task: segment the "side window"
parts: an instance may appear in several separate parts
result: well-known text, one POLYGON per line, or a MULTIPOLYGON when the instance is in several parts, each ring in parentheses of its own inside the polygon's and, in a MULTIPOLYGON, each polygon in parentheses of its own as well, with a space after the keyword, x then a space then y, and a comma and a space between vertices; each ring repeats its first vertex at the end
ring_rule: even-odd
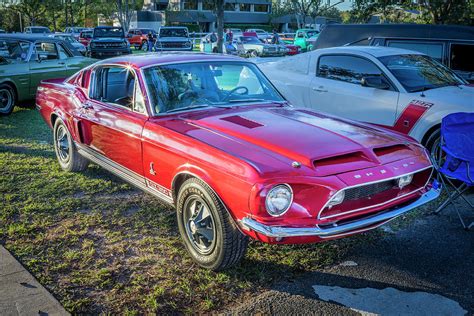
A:
POLYGON ((56 45, 54 43, 48 42, 37 42, 35 45, 36 53, 38 58, 42 60, 55 60, 59 58, 58 53, 56 49, 56 45))
POLYGON ((138 84, 138 81, 136 85, 135 83, 135 94, 133 108, 134 111, 140 113, 145 113, 145 102, 144 97, 138 84))
POLYGON ((353 56, 333 55, 320 56, 317 72, 318 77, 346 82, 356 84, 361 84, 361 79, 364 77, 383 77, 383 74, 379 68, 372 62, 363 58, 353 56))
POLYGON ((300 38, 304 38, 304 33, 302 32, 298 32, 297 37, 300 38))
POLYGON ((66 59, 70 57, 72 57, 70 53, 64 48, 62 44, 58 44, 59 59, 66 59))
POLYGON ((429 42, 404 41, 397 41, 391 40, 387 42, 387 46, 401 48, 415 51, 423 53, 441 62, 443 55, 443 43, 429 42))
POLYGON ((134 108, 135 78, 133 71, 122 67, 104 67, 95 70, 93 88, 91 98, 107 103, 127 108, 131 110, 134 108))
POLYGON ((472 59, 474 55, 474 44, 451 44, 450 61, 450 69, 470 72, 474 72, 474 63, 472 59))

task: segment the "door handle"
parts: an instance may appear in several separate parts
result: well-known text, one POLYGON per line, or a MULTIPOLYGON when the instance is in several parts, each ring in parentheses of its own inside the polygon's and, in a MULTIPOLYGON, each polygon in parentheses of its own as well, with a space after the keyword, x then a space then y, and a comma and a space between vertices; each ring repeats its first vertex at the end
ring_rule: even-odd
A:
POLYGON ((94 109, 93 105, 91 104, 93 103, 87 102, 83 103, 82 104, 82 108, 85 110, 90 110, 94 109))
POLYGON ((312 89, 313 91, 322 92, 327 92, 329 91, 322 86, 318 86, 320 87, 313 87, 312 89))
POLYGON ((58 62, 59 65, 65 65, 65 62, 58 62))

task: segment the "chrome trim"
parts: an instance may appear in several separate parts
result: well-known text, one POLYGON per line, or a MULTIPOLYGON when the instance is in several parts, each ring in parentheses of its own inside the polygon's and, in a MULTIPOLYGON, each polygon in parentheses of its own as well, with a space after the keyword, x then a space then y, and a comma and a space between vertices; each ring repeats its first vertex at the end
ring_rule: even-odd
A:
POLYGON ((126 168, 119 164, 85 146, 75 142, 75 146, 76 146, 79 154, 102 167, 112 173, 118 176, 124 180, 140 189, 157 197, 161 200, 169 204, 173 205, 174 201, 172 195, 171 197, 152 187, 147 184, 149 183, 162 189, 171 192, 170 190, 147 178, 146 178, 130 169, 126 168))
POLYGON ((331 201, 332 197, 328 200, 318 213, 317 220, 321 220, 333 217, 352 213, 354 212, 372 208, 384 205, 407 196, 408 195, 415 193, 423 189, 428 183, 431 178, 433 171, 433 165, 426 167, 408 173, 395 176, 388 178, 383 179, 364 183, 358 185, 348 186, 335 192, 332 196, 336 195, 341 191, 347 190, 352 188, 361 187, 373 184, 392 180, 408 175, 413 174, 424 171, 430 168, 432 169, 431 173, 427 181, 424 186, 418 189, 403 195, 376 205, 369 206, 361 208, 354 210, 344 212, 333 215, 321 217, 321 214, 326 207, 328 207, 329 202, 331 201))
POLYGON ((256 232, 266 236, 275 238, 294 237, 315 236, 323 238, 332 238, 369 230, 376 228, 400 216, 413 209, 436 199, 440 194, 441 188, 436 189, 432 188, 421 196, 419 199, 410 204, 403 207, 390 210, 352 222, 338 226, 335 225, 329 228, 322 228, 317 225, 310 227, 295 227, 273 226, 264 225, 249 217, 244 217, 240 222, 241 228, 256 232))
POLYGON ((291 207, 293 203, 294 199, 294 193, 292 188, 290 184, 286 183, 281 183, 279 184, 273 185, 268 191, 267 195, 266 193, 264 204, 265 204, 265 208, 268 214, 273 217, 279 217, 285 214, 291 207), (291 194, 291 199, 289 204, 285 211, 284 210, 281 214, 275 215, 271 214, 268 210, 266 204, 269 192, 279 186, 284 186, 288 188, 291 194))

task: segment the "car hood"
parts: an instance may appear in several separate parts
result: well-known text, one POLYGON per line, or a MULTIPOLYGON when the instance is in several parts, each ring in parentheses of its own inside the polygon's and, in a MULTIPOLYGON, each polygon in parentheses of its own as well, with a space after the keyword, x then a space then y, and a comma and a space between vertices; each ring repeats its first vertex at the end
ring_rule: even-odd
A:
MULTIPOLYGON (((462 85, 460 86, 448 86, 424 91, 425 97, 421 100, 433 103, 434 105, 443 104, 462 107, 460 110, 474 110, 474 86, 470 85, 462 85)), ((416 93, 411 93, 412 95, 419 96, 422 94, 418 92, 416 93)))
POLYGON ((284 162, 288 165, 295 161, 308 168, 314 169, 315 165, 320 167, 317 171, 317 175, 322 176, 358 169, 377 166, 387 162, 408 158, 407 153, 422 155, 422 149, 418 151, 419 146, 413 145, 413 141, 407 137, 368 125, 358 124, 338 118, 327 116, 305 109, 297 109, 286 107, 259 107, 231 109, 217 113, 212 111, 189 113, 181 117, 181 122, 205 130, 210 133, 197 133, 191 136, 218 148, 225 147, 235 155, 250 160, 258 152, 284 162), (401 150, 399 155, 378 156, 374 153, 374 149, 383 149, 387 148, 386 152, 401 150), (332 162, 340 165, 331 167, 332 162))
POLYGON ((106 42, 108 43, 113 42, 121 43, 125 41, 125 38, 109 37, 101 37, 99 38, 94 38, 90 41, 97 43, 106 42))
POLYGON ((189 38, 181 37, 160 37, 159 36, 158 41, 165 42, 188 42, 189 40, 189 38))

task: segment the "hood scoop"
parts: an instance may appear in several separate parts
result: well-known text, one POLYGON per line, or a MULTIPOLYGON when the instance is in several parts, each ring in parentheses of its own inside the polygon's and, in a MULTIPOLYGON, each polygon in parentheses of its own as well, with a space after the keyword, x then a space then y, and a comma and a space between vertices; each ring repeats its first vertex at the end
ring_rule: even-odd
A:
POLYGON ((229 122, 251 129, 264 126, 264 125, 254 121, 238 115, 233 115, 235 116, 231 116, 220 118, 222 120, 229 122))

